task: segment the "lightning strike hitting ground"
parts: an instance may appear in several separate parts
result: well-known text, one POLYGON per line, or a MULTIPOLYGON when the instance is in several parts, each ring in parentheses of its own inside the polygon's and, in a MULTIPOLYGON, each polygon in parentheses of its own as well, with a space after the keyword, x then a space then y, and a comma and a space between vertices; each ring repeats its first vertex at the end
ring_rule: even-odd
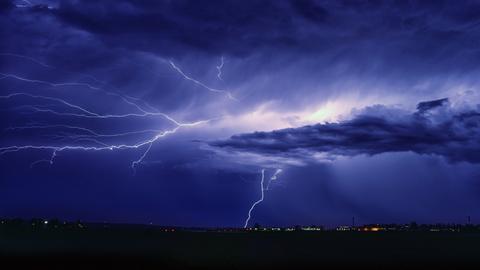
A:
MULTIPOLYGON (((18 99, 22 97, 22 102, 27 101, 26 105, 17 106, 16 109, 28 110, 32 113, 47 113, 57 116, 72 118, 98 119, 107 121, 111 119, 155 117, 160 117, 170 122, 174 127, 166 130, 156 129, 146 129, 112 133, 99 132, 91 128, 77 125, 32 123, 26 125, 12 126, 4 130, 8 132, 20 132, 24 130, 42 130, 55 132, 49 137, 62 140, 69 139, 70 143, 53 143, 36 145, 32 144, 0 146, 0 156, 9 153, 27 150, 51 151, 50 158, 33 161, 30 165, 31 168, 41 163, 52 165, 60 152, 67 151, 88 151, 121 150, 145 148, 141 156, 137 159, 131 162, 131 168, 135 176, 138 167, 146 157, 156 141, 168 135, 176 133, 181 127, 191 127, 207 123, 214 119, 183 123, 160 111, 141 99, 105 89, 106 83, 88 74, 82 74, 59 70, 59 71, 90 78, 101 86, 80 81, 66 82, 54 82, 38 79, 27 78, 20 75, 7 73, 0 73, 0 80, 10 79, 57 88, 74 87, 80 87, 95 91, 100 91, 107 95, 115 96, 132 109, 134 108, 139 112, 131 112, 120 114, 108 114, 96 112, 89 108, 58 97, 18 92, 0 96, 0 100, 18 99), (122 138, 126 136, 145 134, 151 136, 146 139, 138 139, 132 143, 108 143, 109 138, 122 138), (27 104, 33 100, 49 101, 55 105, 27 104)), ((229 99, 236 100, 228 90, 212 88, 201 82, 187 75, 172 61, 168 61, 171 67, 185 79, 211 92, 225 94, 229 99)), ((58 70, 54 67, 31 57, 12 53, 0 53, 0 56, 18 58, 30 61, 44 68, 58 70)), ((248 226, 254 208, 264 200, 264 187, 265 169, 262 169, 261 190, 261 198, 252 205, 248 212, 248 217, 245 222, 244 227, 248 226)), ((220 64, 216 67, 218 71, 217 78, 222 81, 222 69, 224 65, 224 56, 220 60, 220 64)), ((277 170, 268 184, 282 171, 277 170)), ((23 1, 31 6, 31 2, 23 1)))
POLYGON ((261 174, 260 191, 261 189, 261 198, 255 202, 253 204, 250 208, 248 212, 248 216, 244 224, 244 228, 248 228, 248 224, 251 218, 251 214, 254 209, 256 205, 260 204, 264 199, 264 183, 265 169, 262 169, 261 174))

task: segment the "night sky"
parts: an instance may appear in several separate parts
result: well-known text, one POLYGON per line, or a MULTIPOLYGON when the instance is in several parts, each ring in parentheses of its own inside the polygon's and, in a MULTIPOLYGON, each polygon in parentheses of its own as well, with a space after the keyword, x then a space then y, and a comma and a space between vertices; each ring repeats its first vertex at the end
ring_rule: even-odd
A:
POLYGON ((305 0, 277 1, 211 0, 205 1, 135 0, 2 0, 0 6, 0 217, 34 217, 73 220, 188 226, 252 226, 255 222, 266 226, 317 225, 333 226, 351 223, 352 215, 360 223, 464 223, 470 215, 473 223, 480 220, 480 1, 325 1, 305 0))

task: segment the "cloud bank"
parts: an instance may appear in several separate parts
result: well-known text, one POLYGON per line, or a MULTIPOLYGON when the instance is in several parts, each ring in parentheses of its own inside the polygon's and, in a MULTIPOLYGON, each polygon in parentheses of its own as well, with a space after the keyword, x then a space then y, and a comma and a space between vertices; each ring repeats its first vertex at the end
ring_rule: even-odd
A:
POLYGON ((213 147, 240 153, 252 153, 260 155, 287 157, 308 160, 322 154, 332 157, 339 156, 373 155, 392 152, 411 152, 427 155, 437 155, 442 156, 453 162, 464 161, 474 163, 480 163, 480 113, 478 109, 468 109, 458 110, 452 107, 447 99, 441 99, 419 103, 416 111, 412 113, 379 105, 366 108, 357 114, 350 120, 337 123, 316 124, 302 127, 277 130, 269 132, 258 132, 246 134, 235 135, 228 139, 213 141, 208 144, 213 147))

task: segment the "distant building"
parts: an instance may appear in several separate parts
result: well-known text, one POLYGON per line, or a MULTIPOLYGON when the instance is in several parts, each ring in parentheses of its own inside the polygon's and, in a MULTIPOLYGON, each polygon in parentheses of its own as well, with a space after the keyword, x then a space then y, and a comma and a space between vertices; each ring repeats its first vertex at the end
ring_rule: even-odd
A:
POLYGON ((342 225, 344 226, 338 226, 336 229, 336 231, 351 231, 354 229, 350 226, 342 225))
POLYGON ((323 226, 310 226, 308 227, 302 227, 301 230, 304 231, 322 231, 324 230, 323 226))

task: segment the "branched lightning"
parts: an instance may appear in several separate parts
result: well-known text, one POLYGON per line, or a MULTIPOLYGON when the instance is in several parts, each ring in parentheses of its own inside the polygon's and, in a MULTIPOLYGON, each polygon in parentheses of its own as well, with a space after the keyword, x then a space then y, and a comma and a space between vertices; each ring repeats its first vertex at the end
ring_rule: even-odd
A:
MULTIPOLYGON (((146 157, 152 148, 154 143, 162 138, 175 133, 180 129, 186 127, 193 127, 207 123, 213 119, 185 123, 177 120, 165 113, 161 112, 140 98, 128 96, 116 91, 105 90, 106 83, 97 79, 92 75, 76 73, 93 79, 95 84, 79 81, 53 82, 41 79, 33 79, 10 73, 0 73, 0 80, 11 79, 23 82, 64 89, 66 87, 80 87, 96 91, 119 98, 123 105, 127 105, 132 111, 117 114, 97 112, 90 108, 55 96, 32 94, 25 92, 16 92, 0 96, 0 100, 21 99, 30 103, 18 106, 17 109, 28 109, 32 114, 47 113, 69 119, 76 118, 93 119, 106 121, 114 119, 139 118, 153 118, 158 117, 167 120, 173 127, 166 129, 149 129, 133 130, 114 133, 107 133, 83 126, 66 124, 52 124, 36 123, 28 125, 7 127, 5 131, 14 132, 25 130, 43 130, 56 132, 52 136, 62 143, 10 145, 0 147, 0 156, 9 153, 27 150, 38 150, 51 152, 50 157, 31 162, 30 167, 43 163, 53 164, 60 152, 69 151, 89 151, 94 152, 98 151, 115 150, 144 149, 142 155, 137 159, 131 162, 131 168, 135 174, 138 167, 146 157), (147 136, 132 142, 126 143, 123 139, 127 136, 141 134, 147 136), (109 143, 108 138, 122 139, 121 143, 109 143), (31 101, 47 101, 51 104, 36 104, 31 101), (101 88, 97 83, 101 83, 101 88), (69 140, 67 144, 63 142, 69 140)), ((223 94, 230 99, 236 100, 229 90, 213 88, 189 76, 170 59, 169 66, 186 80, 211 92, 223 94)), ((278 169, 270 179, 265 189, 265 169, 262 168, 260 186, 261 198, 253 203, 248 212, 248 216, 244 224, 244 228, 248 227, 253 211, 264 199, 264 191, 269 189, 270 182, 276 179, 282 169, 278 169)), ((45 68, 56 70, 58 69, 31 57, 12 53, 0 53, 0 56, 5 56, 25 59, 45 68)), ((217 68, 217 79, 222 80, 222 69, 224 65, 223 55, 217 68)), ((32 5, 29 1, 23 0, 25 4, 32 5)), ((61 70, 62 72, 75 73, 61 70)))
POLYGON ((53 68, 53 67, 38 60, 28 56, 12 53, 0 53, 0 56, 6 56, 20 58, 28 60, 33 62, 37 64, 46 68, 53 68))
MULTIPOLYGON (((129 100, 134 100, 134 98, 129 96, 122 95, 118 93, 107 90, 101 87, 95 86, 91 84, 83 82, 52 82, 43 80, 33 79, 27 78, 13 74, 0 73, 0 80, 9 78, 18 80, 24 82, 41 84, 50 86, 51 87, 74 86, 81 87, 85 87, 88 89, 96 91, 101 91, 108 95, 115 96, 119 98, 127 104, 136 108, 140 111, 145 112, 139 105, 129 100)), ((93 78, 97 81, 100 81, 94 77, 90 75, 86 75, 93 78)), ((33 59, 31 60, 38 61, 33 59)), ((21 93, 17 94, 20 95, 21 93)))
MULTIPOLYGON (((32 125, 30 126, 19 126, 9 127, 4 130, 7 131, 23 130, 32 129, 59 129, 57 128, 76 130, 85 132, 87 134, 83 134, 67 136, 68 138, 80 140, 81 139, 94 137, 97 138, 120 137, 124 136, 141 134, 150 133, 158 133, 162 131, 162 130, 153 129, 139 130, 132 131, 120 133, 115 133, 109 134, 99 133, 91 129, 86 128, 77 126, 63 125, 32 125)), ((63 136, 58 136, 61 137, 63 136)))
POLYGON ((260 204, 264 199, 264 191, 265 191, 264 187, 265 169, 262 169, 261 174, 260 191, 261 189, 261 198, 253 203, 248 212, 248 216, 244 224, 244 228, 248 228, 248 224, 251 218, 251 214, 254 209, 256 205, 260 204))
MULTIPOLYGON (((50 159, 50 163, 53 164, 53 160, 57 154, 59 152, 67 150, 99 151, 104 150, 115 150, 132 149, 136 149, 146 145, 149 145, 148 149, 144 153, 141 158, 131 163, 133 168, 142 161, 150 149, 152 144, 161 138, 174 133, 182 126, 179 125, 172 129, 161 132, 149 139, 132 144, 111 144, 113 145, 104 144, 104 146, 98 147, 92 146, 66 145, 62 146, 46 145, 28 145, 0 147, 0 155, 12 152, 16 152, 22 150, 53 150, 52 158, 50 159)), ((204 121, 200 121, 193 123, 188 123, 191 125, 196 125, 206 122, 204 121)))
POLYGON ((43 109, 36 106, 31 105, 27 105, 28 107, 37 112, 45 112, 50 113, 61 116, 67 116, 87 118, 107 119, 112 118, 144 117, 150 116, 154 117, 159 116, 164 118, 176 125, 184 127, 197 125, 201 123, 206 123, 212 120, 203 120, 191 123, 183 123, 179 122, 168 115, 164 113, 158 112, 152 112, 146 111, 140 108, 139 109, 142 113, 111 114, 101 114, 93 112, 85 108, 75 104, 69 102, 63 99, 52 97, 46 96, 34 95, 27 93, 21 92, 17 92, 2 96, 0 96, 0 99, 9 99, 14 97, 23 96, 39 99, 54 101, 73 109, 80 111, 81 113, 59 112, 52 109, 43 109))
POLYGON ((51 82, 35 79, 31 79, 22 77, 14 74, 10 74, 0 73, 0 75, 3 77, 0 79, 11 78, 26 82, 42 84, 51 86, 51 87, 72 86, 81 86, 86 87, 92 90, 103 90, 102 88, 94 86, 90 84, 82 82, 51 82))
POLYGON ((233 96, 228 90, 218 89, 212 88, 199 81, 192 78, 185 74, 174 62, 170 60, 169 62, 172 68, 178 72, 183 78, 196 84, 206 89, 211 92, 217 93, 221 93, 225 94, 228 98, 233 100, 237 100, 237 99, 233 97, 233 96))
MULTIPOLYGON (((122 114, 102 114, 60 98, 43 95, 36 95, 24 92, 17 92, 6 95, 0 96, 0 99, 10 99, 22 97, 33 99, 53 102, 69 110, 69 111, 57 110, 52 108, 47 105, 25 105, 17 107, 27 108, 33 111, 33 113, 49 113, 57 116, 83 118, 100 119, 118 119, 134 117, 140 118, 147 117, 160 117, 167 120, 175 126, 171 129, 163 130, 154 129, 136 130, 118 133, 107 134, 98 132, 88 128, 80 126, 66 125, 42 125, 42 124, 22 126, 14 126, 6 129, 8 131, 31 129, 65 129, 76 132, 81 132, 80 134, 66 135, 54 135, 58 138, 68 138, 76 144, 58 145, 49 144, 47 145, 13 145, 0 147, 0 155, 23 150, 48 150, 52 151, 51 159, 43 159, 35 161, 31 164, 31 167, 43 162, 53 164, 56 157, 59 152, 69 150, 95 151, 110 150, 137 149, 145 146, 146 149, 139 159, 132 162, 131 166, 135 173, 137 167, 143 160, 149 152, 154 142, 170 134, 176 133, 180 127, 192 127, 209 122, 211 120, 204 120, 186 123, 179 122, 170 116, 157 110, 147 103, 140 99, 105 90, 106 89, 82 82, 51 82, 43 80, 26 78, 15 74, 4 73, 0 73, 0 80, 10 78, 28 83, 32 83, 41 84, 53 87, 61 87, 74 86, 85 87, 91 90, 102 91, 109 95, 118 96, 124 103, 135 108, 140 112, 133 112, 122 114), (113 137, 119 137, 140 134, 154 134, 145 140, 140 140, 134 143, 111 144, 98 140, 113 137), (146 110, 137 103, 140 102, 153 111, 146 110), (85 145, 80 142, 94 143, 98 146, 85 145)), ((10 54, 4 53, 0 55, 17 57, 27 59, 46 68, 52 68, 52 67, 31 57, 15 54, 10 54)))
POLYGON ((47 64, 37 59, 24 55, 14 53, 2 52, 1 54, 0 52, 0 56, 11 57, 24 59, 32 62, 41 66, 45 68, 58 70, 64 73, 79 75, 83 77, 89 78, 96 82, 100 84, 104 85, 107 83, 104 81, 100 80, 94 76, 93 75, 76 72, 67 71, 62 69, 57 68, 53 66, 47 64))
POLYGON ((131 167, 135 176, 136 173, 136 166, 141 163, 150 150, 152 146, 153 143, 150 143, 141 157, 137 160, 132 162, 131 167))

